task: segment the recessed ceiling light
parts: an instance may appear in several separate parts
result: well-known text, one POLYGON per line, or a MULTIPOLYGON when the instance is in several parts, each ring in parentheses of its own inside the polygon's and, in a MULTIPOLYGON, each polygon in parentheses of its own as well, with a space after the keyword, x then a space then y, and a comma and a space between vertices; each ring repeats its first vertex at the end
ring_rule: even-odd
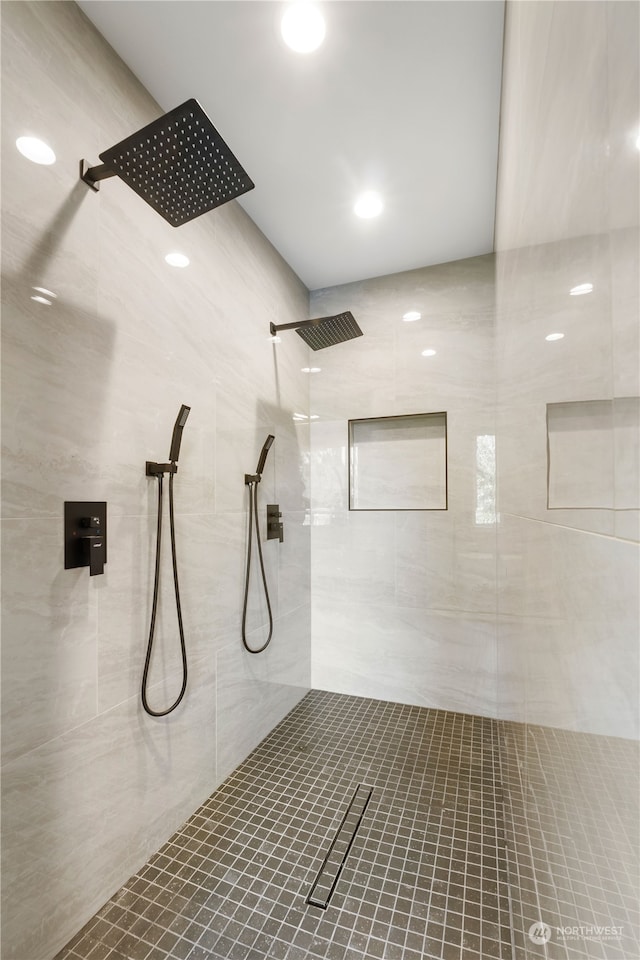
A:
POLYGON ((47 305, 51 305, 52 301, 40 295, 31 296, 31 300, 39 303, 47 305))
POLYGON ((43 141, 34 137, 19 137, 16 141, 16 146, 20 153, 28 159, 35 163, 45 165, 50 165, 56 162, 56 156, 53 150, 43 141))
POLYGON ((165 261, 170 265, 175 267, 184 268, 188 266, 190 262, 189 258, 184 254, 177 252, 171 252, 164 257, 165 261))
POLYGON ((56 294, 48 289, 40 286, 34 286, 31 288, 38 293, 43 295, 47 297, 58 298, 56 294))
POLYGON ((545 339, 547 341, 556 341, 564 338, 565 334, 559 332, 557 333, 552 333, 546 336, 545 339))
POLYGON ((416 321, 421 319, 421 313, 417 311, 409 311, 402 316, 402 320, 408 322, 416 321))
POLYGON ((433 356, 436 355, 436 350, 432 349, 426 349, 422 351, 421 355, 427 357, 433 356))
POLYGON ((570 291, 570 295, 577 296, 587 294, 592 292, 594 288, 592 283, 584 283, 573 287, 570 291))
POLYGON ((307 53, 314 51, 320 46, 324 39, 326 31, 325 21, 316 4, 303 0, 289 4, 281 20, 281 33, 285 43, 296 52, 307 53))
POLYGON ((321 371, 321 368, 315 367, 304 367, 306 368, 301 368, 302 372, 308 373, 310 374, 314 374, 321 371))
POLYGON ((384 204, 381 195, 374 191, 366 191, 358 197, 354 206, 354 213, 359 217, 367 219, 376 217, 382 212, 384 204))

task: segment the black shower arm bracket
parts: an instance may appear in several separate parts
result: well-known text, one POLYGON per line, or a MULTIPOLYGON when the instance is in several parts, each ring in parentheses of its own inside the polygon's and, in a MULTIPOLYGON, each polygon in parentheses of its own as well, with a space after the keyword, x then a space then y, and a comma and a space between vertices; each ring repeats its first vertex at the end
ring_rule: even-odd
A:
POLYGON ((276 335, 276 333, 282 330, 297 329, 315 326, 318 325, 331 318, 329 317, 322 317, 308 320, 276 325, 272 321, 270 324, 270 331, 272 335, 276 335))
POLYGON ((156 476, 163 476, 165 473, 174 474, 178 472, 178 466, 176 462, 166 463, 159 463, 146 461, 146 467, 145 474, 147 477, 156 476))
POLYGON ((117 175, 116 171, 104 163, 91 167, 87 160, 80 160, 80 178, 94 190, 99 192, 100 186, 100 181, 117 175))

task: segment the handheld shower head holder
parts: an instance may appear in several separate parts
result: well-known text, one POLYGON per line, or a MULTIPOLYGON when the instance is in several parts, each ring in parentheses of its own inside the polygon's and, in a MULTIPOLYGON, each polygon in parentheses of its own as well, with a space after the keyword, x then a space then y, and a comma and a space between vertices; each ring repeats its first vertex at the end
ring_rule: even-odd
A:
POLYGON ((145 475, 149 477, 161 477, 166 473, 171 475, 177 473, 178 469, 177 462, 179 455, 183 429, 190 412, 191 408, 183 404, 180 409, 174 425, 172 436, 168 463, 159 463, 146 461, 146 466, 145 475))
POLYGON ((176 462, 166 463, 158 463, 146 461, 146 468, 145 475, 149 477, 152 476, 162 476, 166 473, 171 474, 175 474, 178 470, 178 466, 176 462))
POLYGON ((265 465, 268 453, 275 439, 274 435, 269 434, 266 439, 261 451, 256 469, 255 474, 245 474, 244 483, 247 485, 257 484, 260 482, 265 465))

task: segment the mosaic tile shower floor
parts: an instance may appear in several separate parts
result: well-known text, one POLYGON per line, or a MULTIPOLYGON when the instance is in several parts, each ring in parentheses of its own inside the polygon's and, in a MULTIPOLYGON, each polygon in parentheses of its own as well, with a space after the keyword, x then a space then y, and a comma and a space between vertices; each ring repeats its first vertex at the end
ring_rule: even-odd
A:
POLYGON ((498 766, 496 725, 490 719, 312 690, 167 843, 98 913, 58 955, 56 960, 243 960, 323 958, 327 960, 464 960, 512 957, 511 935, 498 766), (306 898, 358 784, 374 789, 327 909, 307 905, 306 898))
POLYGON ((635 741, 500 721, 502 782, 505 796, 505 832, 516 960, 640 960, 640 745, 635 741), (542 920, 548 925, 549 941, 535 944, 531 939, 531 926, 542 920))

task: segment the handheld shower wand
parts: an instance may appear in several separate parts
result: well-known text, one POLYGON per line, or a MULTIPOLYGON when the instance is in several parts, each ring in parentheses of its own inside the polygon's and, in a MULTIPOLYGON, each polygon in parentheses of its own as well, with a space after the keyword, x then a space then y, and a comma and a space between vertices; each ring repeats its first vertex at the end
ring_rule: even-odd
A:
POLYGON ((190 412, 190 407, 182 405, 174 425, 168 463, 146 462, 146 475, 158 477, 158 507, 154 587, 149 635, 141 688, 141 696, 143 707, 148 714, 158 717, 165 716, 175 710, 183 698, 186 690, 188 669, 179 590, 175 536, 174 506, 173 487, 174 476, 178 469, 177 462, 179 455, 183 428, 190 412), (165 473, 169 473, 169 511, 172 561, 175 597, 181 650, 183 679, 179 694, 173 705, 162 711, 155 711, 148 705, 147 694, 148 676, 152 654, 159 589, 162 528, 163 478, 165 473))
POLYGON ((274 441, 275 437, 272 435, 268 435, 261 452, 256 469, 256 473, 260 479, 263 471, 268 453, 274 441))
POLYGON ((258 488, 265 465, 268 453, 275 439, 274 435, 268 435, 262 448, 254 475, 245 474, 245 483, 249 488, 249 523, 247 556, 242 621, 242 639, 244 647, 249 653, 256 654, 263 652, 268 646, 271 641, 273 633, 273 619, 262 551, 258 515, 258 488), (267 639, 263 645, 256 649, 249 646, 246 635, 246 624, 250 575, 254 516, 258 554, 268 613, 269 623, 269 631, 267 639))
POLYGON ((182 436, 182 432, 191 408, 187 406, 182 405, 175 423, 172 436, 169 459, 172 463, 176 463, 178 459, 182 436))

